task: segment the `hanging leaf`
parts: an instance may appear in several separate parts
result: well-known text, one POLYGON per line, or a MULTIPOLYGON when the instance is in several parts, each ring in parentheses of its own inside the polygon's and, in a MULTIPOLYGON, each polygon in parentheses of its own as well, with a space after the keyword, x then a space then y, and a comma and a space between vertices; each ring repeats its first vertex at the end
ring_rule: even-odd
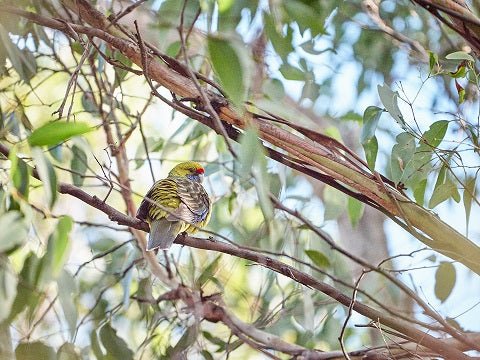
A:
POLYGON ((0 229, 2 229, 0 232, 0 253, 4 253, 8 251, 17 246, 26 242, 27 238, 28 227, 23 218, 21 213, 17 211, 10 211, 0 216, 0 229))
POLYGON ((41 149, 37 147, 33 147, 31 150, 36 169, 43 184, 46 201, 47 201, 50 207, 53 207, 57 197, 57 178, 54 169, 52 165, 41 149))
POLYGON ((56 121, 54 122, 50 122, 33 131, 31 135, 28 137, 28 141, 31 146, 51 146, 67 140, 74 136, 80 135, 95 130, 86 123, 78 122, 70 122, 56 121))
POLYGON ((74 295, 76 292, 76 283, 75 279, 67 270, 63 269, 60 274, 57 280, 58 295, 59 299, 65 318, 67 321, 71 340, 72 338, 72 341, 75 335, 77 322, 78 314, 77 308, 74 301, 74 295))
POLYGON ((431 146, 435 148, 441 143, 445 135, 448 128, 449 122, 446 120, 441 120, 433 123, 430 127, 422 136, 422 141, 431 146))
POLYGON ((87 156, 83 150, 75 144, 72 148, 72 152, 73 156, 70 165, 73 172, 71 173, 72 177, 73 184, 77 186, 82 186, 84 181, 84 176, 86 172, 87 168, 87 156))
POLYGON ((298 68, 287 63, 285 63, 280 66, 279 70, 280 72, 286 80, 301 81, 305 81, 306 75, 302 70, 298 68))
POLYGON ((199 326, 197 322, 195 324, 187 328, 187 329, 182 336, 178 341, 174 348, 168 354, 170 358, 174 359, 178 358, 180 354, 184 354, 187 349, 194 344, 198 336, 199 330, 199 326))
POLYGON ((316 250, 305 250, 306 255, 312 260, 315 265, 323 269, 328 268, 331 266, 330 262, 327 256, 320 252, 316 250))
POLYGON ((81 360, 82 358, 78 352, 74 344, 66 342, 59 349, 57 355, 57 360, 81 360))
POLYGON ((468 177, 465 181, 465 188, 463 194, 463 202, 465 210, 466 224, 466 234, 468 237, 469 229, 469 222, 471 210, 472 202, 474 198, 475 200, 476 194, 476 177, 468 177))
POLYGON ((10 174, 13 184, 19 193, 23 196, 25 200, 28 200, 30 180, 31 167, 26 164, 25 161, 17 157, 16 151, 16 147, 12 147, 9 155, 9 159, 11 163, 10 174))
POLYGON ((17 295, 16 295, 9 317, 7 321, 12 322, 18 314, 22 312, 27 307, 32 313, 42 298, 38 296, 37 285, 38 285, 37 274, 39 272, 40 260, 34 253, 30 253, 25 260, 21 271, 18 277, 17 295))
POLYGON ((397 143, 393 146, 391 155, 390 160, 390 167, 392 180, 396 183, 400 182, 404 173, 406 167, 408 163, 413 157, 415 150, 416 145, 415 142, 415 138, 409 133, 405 132, 400 134, 396 138, 397 143))
POLYGON ((292 21, 296 22, 300 31, 302 35, 306 30, 310 30, 312 39, 318 35, 326 33, 323 23, 319 18, 319 14, 317 10, 311 7, 306 3, 302 1, 294 0, 289 0, 283 2, 284 7, 287 14, 292 21))
POLYGON ((451 179, 447 179, 445 183, 441 184, 435 188, 428 205, 429 208, 433 208, 450 198, 459 203, 460 199, 460 195, 457 187, 455 183, 451 179))
POLYGON ((332 220, 338 218, 345 210, 347 206, 347 196, 343 193, 336 189, 330 186, 325 186, 323 193, 323 200, 325 209, 324 216, 324 220, 332 220))
POLYGON ((455 285, 456 281, 456 270, 453 264, 449 262, 441 262, 436 272, 435 277, 435 289, 434 287, 435 296, 443 303, 450 295, 455 285))
POLYGON ((287 29, 287 33, 285 37, 277 31, 276 26, 274 19, 272 15, 268 13, 264 13, 265 31, 267 36, 276 52, 282 59, 285 62, 289 54, 294 51, 292 44, 293 36, 293 32, 289 26, 287 29))
POLYGON ((217 270, 219 263, 221 259, 221 255, 218 255, 203 271, 200 275, 195 282, 197 288, 200 288, 204 286, 215 274, 217 270))
POLYGON ((43 342, 37 341, 38 342, 20 343, 15 350, 15 355, 17 360, 57 360, 55 350, 51 347, 44 344, 43 342))
POLYGON ((241 60, 236 49, 232 46, 231 41, 223 38, 212 36, 208 36, 208 50, 213 67, 214 70, 219 79, 223 89, 231 99, 235 105, 240 106, 242 105, 246 97, 246 88, 244 80, 245 76, 245 71, 241 60))
POLYGON ((68 257, 69 237, 70 232, 73 226, 73 220, 68 216, 62 216, 58 222, 56 228, 49 238, 47 246, 47 251, 45 257, 48 257, 51 262, 51 274, 54 278, 58 276, 63 268, 63 266, 68 257))
POLYGON ((352 225, 352 227, 356 227, 358 224, 363 214, 364 210, 365 207, 363 203, 356 199, 352 197, 348 197, 348 206, 347 204, 348 214, 349 218, 352 225))
POLYGON ((0 260, 1 264, 0 269, 0 323, 2 323, 9 315, 15 298, 17 293, 17 283, 18 281, 15 272, 6 256, 0 254, 0 260))
POLYGON ((265 151, 260 142, 257 131, 253 127, 249 127, 244 133, 240 139, 241 149, 239 156, 239 160, 242 166, 241 174, 243 179, 248 180, 252 174, 255 179, 255 187, 257 191, 260 206, 265 219, 272 219, 274 214, 272 205, 269 196, 270 178, 267 169, 267 163, 265 151))
POLYGON ((363 125, 361 134, 360 138, 360 142, 363 144, 375 136, 376 129, 380 118, 382 113, 383 113, 383 109, 375 106, 370 106, 366 108, 366 109, 363 115, 363 125))
POLYGON ((378 152, 378 142, 376 136, 374 136, 368 140, 364 143, 362 145, 364 149, 366 159, 368 166, 370 170, 374 171, 375 167, 376 160, 378 152))
POLYGON ((134 356, 133 351, 129 349, 127 343, 121 338, 117 334, 115 330, 111 326, 109 322, 101 328, 100 332, 100 336, 102 343, 105 348, 107 352, 106 356, 112 359, 133 360, 134 356))
POLYGON ((421 206, 423 206, 425 201, 425 193, 427 185, 427 179, 424 179, 419 182, 418 183, 416 187, 415 185, 414 192, 414 197, 416 202, 421 206))
POLYGON ((405 122, 400 110, 398 106, 398 94, 392 91, 389 86, 385 84, 383 85, 378 85, 377 87, 380 99, 385 108, 390 114, 394 119, 394 120, 402 126, 402 128, 405 128, 405 122))

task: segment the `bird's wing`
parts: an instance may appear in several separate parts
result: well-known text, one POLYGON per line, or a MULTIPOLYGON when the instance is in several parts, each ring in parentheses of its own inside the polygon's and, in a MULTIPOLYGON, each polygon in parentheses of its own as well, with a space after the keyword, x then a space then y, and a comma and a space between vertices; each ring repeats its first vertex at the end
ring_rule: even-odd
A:
POLYGON ((143 220, 148 220, 157 219, 165 217, 171 212, 175 211, 181 205, 181 201, 177 191, 177 183, 170 178, 166 178, 158 181, 155 183, 145 196, 137 212, 136 217, 143 220))
POLYGON ((171 215, 176 216, 185 221, 192 224, 195 224, 206 220, 209 214, 211 206, 209 197, 205 190, 201 184, 182 177, 173 178, 177 185, 177 193, 181 203, 176 211, 171 215))

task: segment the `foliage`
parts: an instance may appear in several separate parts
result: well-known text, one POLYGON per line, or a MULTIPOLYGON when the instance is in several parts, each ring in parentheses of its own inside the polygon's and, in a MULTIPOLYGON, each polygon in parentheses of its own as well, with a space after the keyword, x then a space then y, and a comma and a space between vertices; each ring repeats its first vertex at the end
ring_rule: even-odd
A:
POLYGON ((464 259, 461 254, 477 255, 478 247, 467 234, 478 233, 478 223, 468 221, 478 214, 477 184, 479 144, 478 103, 479 75, 474 58, 459 35, 434 23, 428 12, 407 2, 314 1, 286 0, 269 3, 254 1, 110 1, 104 15, 85 1, 63 1, 61 10, 52 1, 25 1, 5 5, 0 27, 0 149, 3 155, 0 196, 0 320, 8 329, 1 328, 0 354, 15 353, 17 359, 118 359, 196 357, 208 359, 229 357, 248 358, 267 352, 285 358, 331 351, 373 348, 390 355, 424 351, 417 343, 450 359, 474 348, 462 328, 480 332, 464 317, 451 326, 453 316, 469 308, 470 302, 455 306, 456 300, 464 296, 468 276, 478 285, 478 258, 464 259), (143 253, 145 225, 135 220, 135 208, 149 187, 179 161, 192 159, 204 162, 214 210, 208 230, 213 239, 179 238, 170 251, 156 255, 143 253), (402 235, 408 245, 398 245, 399 226, 390 234, 391 258, 372 264, 336 241, 335 226, 345 226, 344 217, 368 235, 382 231, 365 224, 365 205, 382 211, 403 227, 402 235), (463 206, 467 237, 446 225, 463 206), (400 291, 424 313, 421 317, 403 310, 409 304, 394 304, 400 291), (426 231, 408 221, 411 208, 426 219, 426 231), (366 320, 350 314, 350 309, 370 319, 370 331, 353 326, 366 320), (459 237, 432 237, 433 233, 449 228, 459 237), (327 156, 312 152, 308 144, 321 145, 327 156), (286 134, 302 142, 275 142, 286 134), (382 335, 395 331, 402 336, 380 339, 378 329, 382 335), (360 181, 350 176, 350 165, 358 171, 360 181), (331 185, 317 192, 319 180, 331 185), (112 38, 130 45, 114 47, 112 38), (454 337, 461 343, 457 348, 447 341, 454 337), (412 342, 397 348, 400 337, 412 342), (362 267, 359 274, 350 267, 350 262, 362 267), (427 295, 415 294, 417 283, 427 295), (395 275, 405 271, 413 281, 395 275), (408 233, 432 248, 427 250, 408 233), (421 269, 427 275, 417 276, 413 269, 421 269), (195 89, 197 97, 188 96, 188 89, 195 89), (278 137, 264 130, 274 128, 278 137), (242 123, 224 119, 245 119, 242 123))

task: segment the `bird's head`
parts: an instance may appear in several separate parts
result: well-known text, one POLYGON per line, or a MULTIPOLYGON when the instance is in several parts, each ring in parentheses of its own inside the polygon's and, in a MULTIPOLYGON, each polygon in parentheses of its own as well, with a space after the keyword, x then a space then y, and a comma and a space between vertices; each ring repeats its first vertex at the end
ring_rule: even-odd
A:
POLYGON ((191 161, 181 163, 176 166, 170 171, 169 176, 187 177, 190 180, 198 182, 202 182, 204 173, 204 169, 198 162, 191 161))

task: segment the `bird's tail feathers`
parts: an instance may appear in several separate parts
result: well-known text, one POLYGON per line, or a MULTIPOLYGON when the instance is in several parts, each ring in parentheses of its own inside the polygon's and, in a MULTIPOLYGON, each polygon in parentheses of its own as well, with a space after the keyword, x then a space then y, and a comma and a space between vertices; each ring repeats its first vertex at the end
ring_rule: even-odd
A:
POLYGON ((150 233, 146 251, 150 251, 156 249, 168 249, 173 243, 176 237, 181 229, 181 221, 169 221, 165 219, 160 219, 151 221, 150 226, 150 233))

